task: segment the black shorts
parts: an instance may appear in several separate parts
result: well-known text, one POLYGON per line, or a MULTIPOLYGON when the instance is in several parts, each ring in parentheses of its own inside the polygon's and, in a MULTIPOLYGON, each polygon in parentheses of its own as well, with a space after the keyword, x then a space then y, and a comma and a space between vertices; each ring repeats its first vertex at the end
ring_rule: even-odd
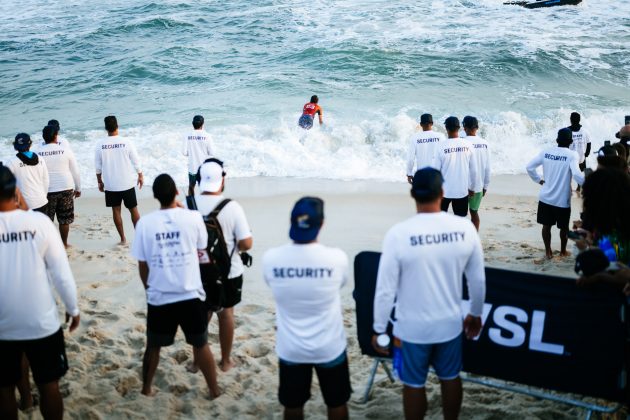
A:
POLYGON ((551 226, 556 225, 560 229, 569 229, 569 224, 571 212, 571 207, 566 208, 558 207, 539 201, 537 216, 537 222, 545 226, 551 226))
POLYGON ((319 380, 320 388, 324 401, 329 408, 335 408, 346 404, 350 398, 352 391, 350 380, 347 356, 345 352, 332 362, 321 364, 297 364, 279 360, 279 390, 278 395, 280 403, 287 408, 301 408, 310 398, 310 393, 313 367, 316 372, 319 380))
POLYGON ((173 345, 178 326, 181 327, 186 338, 186 342, 197 348, 202 347, 207 344, 207 313, 204 303, 199 299, 191 299, 189 300, 156 306, 149 304, 147 314, 147 343, 148 347, 161 347, 173 345))
POLYGON ((466 197, 456 199, 448 198, 443 198, 441 204, 441 210, 447 212, 450 204, 452 203, 453 213, 458 216, 465 217, 468 215, 468 196, 464 196, 466 197))
POLYGON ((106 207, 117 207, 121 206, 121 203, 124 202, 124 204, 127 209, 131 209, 137 206, 137 202, 135 188, 131 188, 131 189, 123 191, 105 191, 105 195, 106 207))
POLYGON ((583 172, 585 171, 586 167, 586 161, 583 161, 585 162, 579 163, 579 169, 583 172))
POLYGON ((31 210, 36 211, 47 215, 48 213, 48 203, 38 208, 33 209, 31 210))
POLYGON ((61 328, 55 333, 42 339, 11 341, 0 340, 0 387, 8 387, 17 384, 21 377, 21 361, 23 353, 27 357, 36 384, 43 385, 59 380, 67 372, 68 368, 63 332, 61 328))
POLYGON ((74 190, 68 190, 64 191, 48 193, 47 198, 48 198, 47 213, 53 222, 56 214, 59 225, 60 224, 71 224, 74 220, 74 190))
POLYGON ((228 279, 224 287, 224 301, 223 308, 229 308, 233 307, 241 302, 243 279, 243 275, 234 278, 228 279))

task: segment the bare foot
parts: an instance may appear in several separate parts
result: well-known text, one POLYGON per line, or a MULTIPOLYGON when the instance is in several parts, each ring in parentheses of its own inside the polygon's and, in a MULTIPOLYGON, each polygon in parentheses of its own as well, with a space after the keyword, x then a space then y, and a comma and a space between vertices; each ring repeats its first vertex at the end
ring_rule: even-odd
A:
POLYGON ((551 260, 553 257, 553 252, 551 251, 546 251, 545 256, 546 259, 551 260))
POLYGON ((216 398, 220 396, 221 395, 221 391, 220 388, 216 387, 215 389, 210 389, 209 394, 209 396, 211 400, 216 398))
POLYGON ((222 359, 219 363, 219 367, 222 372, 227 372, 231 369, 237 365, 232 361, 224 362, 222 359))
POLYGON ((64 244, 65 249, 69 249, 72 248, 72 245, 65 243, 67 244, 64 244))
POLYGON ((559 257, 566 257, 571 256, 571 253, 565 250, 566 251, 561 251, 559 255, 561 256, 559 257))
POLYGON ((126 245, 127 244, 126 239, 127 238, 122 238, 121 241, 119 241, 117 245, 122 246, 126 245))
POLYGON ((191 362, 186 365, 186 370, 191 373, 195 373, 199 372, 199 368, 198 365, 193 362, 191 362))
POLYGON ((144 395, 150 397, 155 396, 157 393, 157 391, 150 388, 147 390, 143 388, 141 392, 144 395))

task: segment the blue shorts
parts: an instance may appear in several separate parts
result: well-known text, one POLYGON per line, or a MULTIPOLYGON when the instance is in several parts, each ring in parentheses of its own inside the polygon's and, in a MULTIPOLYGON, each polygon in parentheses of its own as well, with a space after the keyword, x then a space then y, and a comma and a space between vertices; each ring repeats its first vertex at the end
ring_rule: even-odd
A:
POLYGON ((433 367, 437 375, 440 380, 449 380, 456 379, 459 375, 462 368, 462 334, 447 342, 434 344, 418 344, 402 341, 402 348, 401 350, 402 362, 398 364, 397 374, 403 384, 415 388, 424 388, 429 369, 429 365, 433 367))
POLYGON ((302 128, 309 130, 313 127, 313 116, 307 114, 303 114, 300 118, 298 122, 298 125, 302 128))

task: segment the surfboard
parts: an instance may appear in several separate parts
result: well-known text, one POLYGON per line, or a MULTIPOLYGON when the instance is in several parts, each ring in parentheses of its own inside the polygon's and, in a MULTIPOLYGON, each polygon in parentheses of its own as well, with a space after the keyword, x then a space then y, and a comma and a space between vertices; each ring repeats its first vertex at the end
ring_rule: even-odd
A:
POLYGON ((559 6, 570 5, 576 5, 580 4, 583 0, 537 0, 535 1, 517 1, 505 2, 504 5, 518 5, 526 8, 533 9, 538 8, 559 6))

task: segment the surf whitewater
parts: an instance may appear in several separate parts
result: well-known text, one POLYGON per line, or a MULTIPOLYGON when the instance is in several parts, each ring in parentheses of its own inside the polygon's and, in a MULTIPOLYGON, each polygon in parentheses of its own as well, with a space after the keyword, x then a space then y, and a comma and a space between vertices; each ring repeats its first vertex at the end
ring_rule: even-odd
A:
POLYGON ((570 111, 580 111, 596 147, 613 138, 628 110, 630 91, 630 28, 621 16, 630 16, 630 3, 611 0, 585 1, 579 6, 532 10, 501 5, 501 0, 445 0, 441 2, 388 2, 331 1, 315 6, 287 1, 208 3, 186 1, 153 3, 136 0, 116 0, 105 3, 89 0, 80 3, 4 0, 0 6, 0 70, 4 78, 0 88, 0 160, 12 156, 11 138, 21 130, 38 136, 45 122, 54 117, 62 122, 62 134, 73 143, 87 187, 94 187, 92 156, 95 141, 103 135, 103 116, 118 115, 122 133, 137 143, 148 177, 167 170, 184 184, 186 167, 178 145, 194 114, 203 113, 219 154, 231 168, 230 176, 275 176, 403 180, 406 144, 421 112, 431 112, 438 123, 449 115, 476 115, 481 121, 481 133, 492 145, 493 173, 522 173, 526 162, 542 145, 552 143, 557 129, 567 125, 570 111), (303 103, 314 93, 320 96, 326 125, 306 133, 295 126, 303 103))

